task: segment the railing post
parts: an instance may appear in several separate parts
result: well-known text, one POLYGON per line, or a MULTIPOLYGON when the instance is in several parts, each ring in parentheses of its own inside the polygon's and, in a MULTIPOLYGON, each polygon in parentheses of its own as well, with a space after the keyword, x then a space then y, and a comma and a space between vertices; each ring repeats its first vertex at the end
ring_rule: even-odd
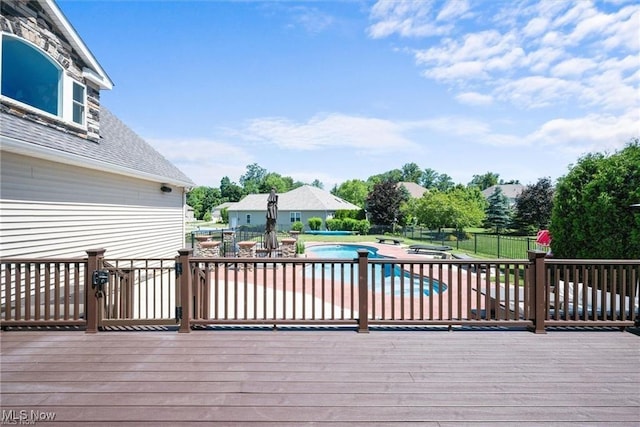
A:
POLYGON ((368 250, 360 249, 357 251, 358 255, 358 290, 359 310, 358 333, 369 333, 368 322, 368 250))
POLYGON ((98 299, 99 295, 93 286, 93 273, 101 268, 102 264, 102 260, 106 251, 105 249, 91 249, 86 251, 88 256, 87 260, 87 264, 85 272, 85 314, 86 324, 85 333, 97 333, 98 329, 98 307, 99 309, 98 299))
POLYGON ((180 312, 180 319, 179 333, 189 333, 191 329, 190 323, 192 308, 191 306, 192 302, 191 274, 190 261, 193 249, 187 248, 178 251, 179 255, 176 264, 176 273, 177 279, 176 283, 180 288, 180 296, 181 306, 178 311, 180 312))
POLYGON ((528 259, 533 263, 530 267, 529 284, 529 312, 533 311, 534 318, 533 319, 534 323, 533 332, 537 334, 546 334, 545 326, 546 314, 546 291, 545 272, 545 253, 540 251, 528 251, 528 259))

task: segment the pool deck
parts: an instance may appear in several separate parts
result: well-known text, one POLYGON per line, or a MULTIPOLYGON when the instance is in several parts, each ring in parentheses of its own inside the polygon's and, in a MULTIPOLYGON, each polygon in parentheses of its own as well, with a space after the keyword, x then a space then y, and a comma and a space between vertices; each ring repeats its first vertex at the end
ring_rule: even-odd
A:
POLYGON ((92 335, 77 330, 0 332, 2 362, 0 366, 3 417, 55 413, 55 420, 35 424, 45 426, 140 426, 206 425, 211 426, 439 426, 636 426, 640 424, 640 337, 625 331, 552 331, 542 336, 523 331, 483 330, 408 330, 374 329, 368 334, 358 334, 352 330, 289 328, 269 330, 227 328, 179 334, 174 330, 100 332, 92 335))
MULTIPOLYGON (((180 426, 185 425, 290 427, 295 426, 416 426, 437 427, 470 426, 640 426, 640 332, 635 328, 623 333, 618 330, 552 329, 546 334, 496 328, 394 328, 372 327, 370 334, 357 334, 353 328, 325 327, 238 328, 220 327, 180 334, 175 327, 140 327, 92 334, 64 328, 48 330, 16 330, 0 332, 0 399, 4 423, 27 421, 20 416, 54 416, 54 420, 37 422, 43 426, 180 426)), ((379 248, 382 254, 399 258, 425 258, 419 254, 406 254, 407 248, 382 244, 362 243, 379 248)))
POLYGON ((409 245, 403 244, 398 245, 372 242, 353 242, 337 243, 323 242, 305 241, 307 247, 338 244, 347 246, 350 245, 357 245, 373 247, 377 249, 379 254, 382 255, 400 259, 428 259, 428 255, 413 252, 409 250, 409 245))

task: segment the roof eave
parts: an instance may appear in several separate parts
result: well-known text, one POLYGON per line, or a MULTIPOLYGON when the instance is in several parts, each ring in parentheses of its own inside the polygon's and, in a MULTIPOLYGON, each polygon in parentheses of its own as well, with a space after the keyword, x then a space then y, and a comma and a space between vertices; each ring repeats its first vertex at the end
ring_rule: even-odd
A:
POLYGON ((59 163, 126 176, 134 178, 172 185, 184 188, 188 190, 194 187, 194 183, 165 176, 143 172, 132 169, 66 152, 32 144, 27 144, 16 139, 0 135, 0 143, 2 150, 16 154, 52 161, 59 163))
POLYGON ((59 28, 62 33, 66 36, 68 40, 81 57, 90 66, 83 70, 83 76, 93 83, 98 85, 102 89, 111 90, 113 87, 113 82, 86 45, 82 40, 77 32, 54 1, 52 0, 40 0, 40 4, 59 28))

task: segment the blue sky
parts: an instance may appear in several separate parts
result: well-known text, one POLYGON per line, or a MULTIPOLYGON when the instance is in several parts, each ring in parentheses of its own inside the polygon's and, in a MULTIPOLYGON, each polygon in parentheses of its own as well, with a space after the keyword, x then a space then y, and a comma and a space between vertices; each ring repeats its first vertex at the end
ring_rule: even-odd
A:
POLYGON ((200 185, 218 187, 224 175, 236 183, 249 164, 256 163, 269 171, 309 183, 318 178, 327 190, 347 180, 368 178, 411 162, 451 176, 455 183, 468 183, 474 174, 498 173, 501 179, 531 184, 543 177, 560 178, 579 157, 589 152, 614 152, 640 133, 640 5, 633 0, 573 1, 464 0, 382 1, 57 1, 60 7, 116 85, 102 94, 102 103, 200 185))

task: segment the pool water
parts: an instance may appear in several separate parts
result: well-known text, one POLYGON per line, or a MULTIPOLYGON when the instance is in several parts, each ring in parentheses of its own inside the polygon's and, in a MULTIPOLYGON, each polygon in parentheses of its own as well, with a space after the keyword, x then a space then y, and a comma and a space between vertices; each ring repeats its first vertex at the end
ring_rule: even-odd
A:
MULTIPOLYGON (((392 284, 396 295, 400 295, 403 290, 405 295, 415 294, 419 296, 421 289, 420 277, 402 269, 391 261, 387 264, 376 264, 373 269, 369 268, 369 282, 375 274, 376 291, 382 291, 383 287, 379 280, 382 275, 385 279, 384 288, 385 293, 391 293, 392 284), (404 289, 401 289, 401 280, 404 276, 404 289)), ((347 245, 335 244, 333 245, 322 245, 307 247, 307 251, 319 258, 334 259, 358 259, 358 250, 368 250, 368 258, 393 260, 393 258, 380 255, 377 248, 363 245, 347 245)), ((339 265, 333 268, 334 279, 349 282, 352 276, 352 267, 354 279, 357 283, 358 271, 358 265, 347 264, 342 269, 339 265), (343 277, 338 276, 343 272, 343 277)), ((422 292, 427 296, 431 294, 431 289, 436 294, 446 291, 446 286, 434 279, 423 277, 422 284, 422 292)), ((331 275, 331 264, 309 266, 306 273, 309 278, 315 271, 315 276, 319 277, 323 269, 326 277, 331 275)))

